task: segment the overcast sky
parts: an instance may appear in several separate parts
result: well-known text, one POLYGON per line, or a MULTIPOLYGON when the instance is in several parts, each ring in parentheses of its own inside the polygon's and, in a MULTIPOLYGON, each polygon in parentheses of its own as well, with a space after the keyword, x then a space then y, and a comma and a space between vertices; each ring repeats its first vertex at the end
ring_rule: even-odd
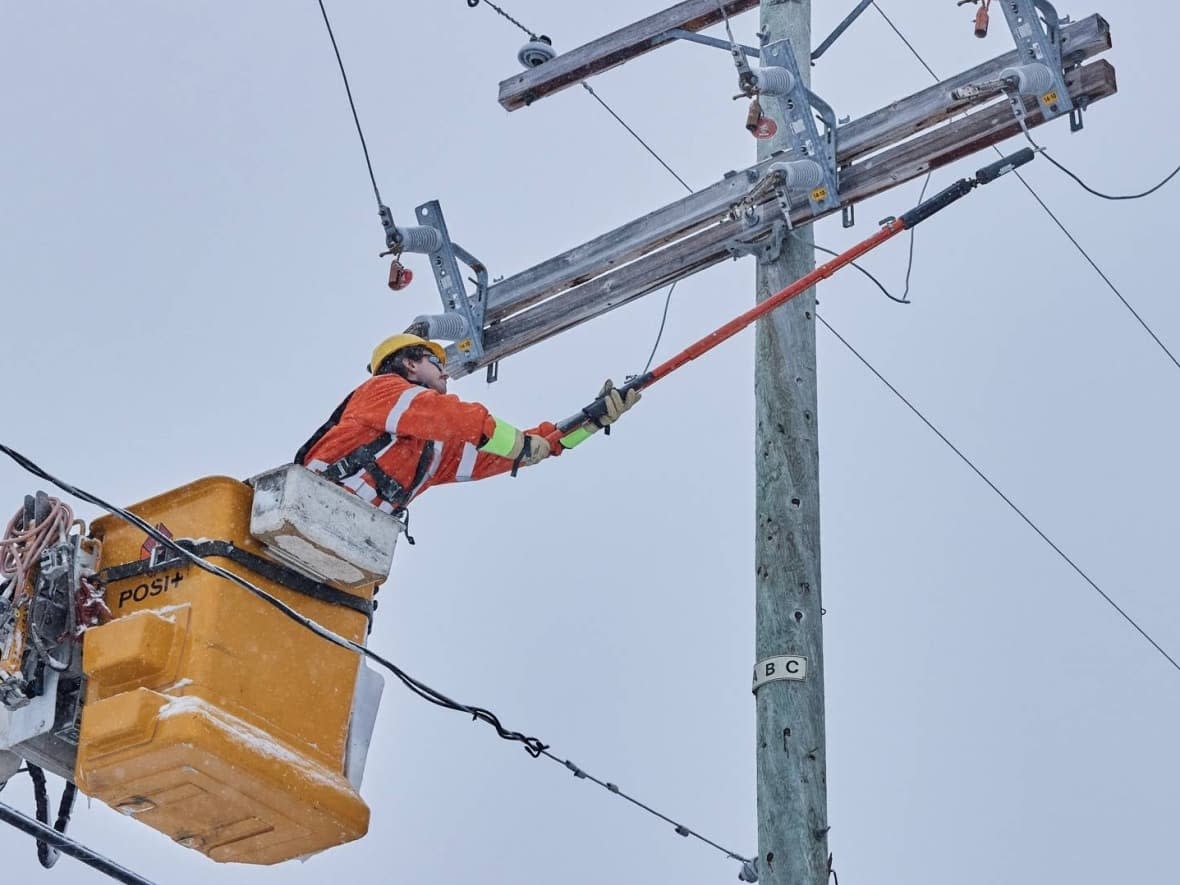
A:
MULTIPOLYGON (((390 293, 372 191, 316 3, 3 2, 1 8, 0 269, 5 403, 0 438, 71 482, 125 505, 210 474, 247 477, 285 461, 355 383, 374 343, 439 304, 425 261, 409 291, 390 293)), ((831 847, 842 883, 1167 882, 1175 866, 1177 692, 1180 675, 822 328, 819 373, 831 847)), ((421 679, 550 743, 555 751, 740 854, 754 854, 752 334, 747 333, 653 388, 613 434, 512 479, 433 490, 413 506, 415 546, 399 548, 370 644, 421 679)), ((1180 373, 1014 178, 1003 179, 918 230, 910 306, 894 305, 852 271, 820 287, 821 312, 1173 655, 1180 653, 1180 599, 1176 598, 1177 397, 1180 373)), ((580 89, 508 115, 495 99, 525 37, 484 4, 329 2, 384 199, 403 221, 421 201, 440 199, 453 237, 498 275, 514 273, 679 197, 683 189, 580 89)), ((71 834, 158 882, 319 883, 367 876, 397 882, 713 883, 734 881, 738 864, 463 717, 429 706, 388 682, 363 791, 373 810, 367 839, 273 869, 217 865, 98 803, 79 802, 71 834)), ((1176 5, 1155 1, 1060 10, 1111 19, 1120 94, 1093 107, 1077 136, 1063 119, 1037 132, 1052 154, 1099 188, 1122 193, 1155 183, 1179 161, 1168 62, 1180 21, 1176 5)), ((593 87, 696 188, 753 162, 727 54, 677 43, 598 78, 593 87)), ((609 377, 642 369, 660 320, 660 294, 503 362, 497 385, 472 376, 451 389, 522 425, 571 414, 609 377)), ((1176 184, 1143 202, 1100 202, 1040 160, 1026 176, 1173 352, 1180 350, 1180 310, 1174 278, 1176 184)), ((813 87, 843 116, 857 117, 929 85, 929 77, 873 9, 815 67, 813 87)), ((935 70, 945 76, 1011 48, 998 9, 988 41, 975 40, 968 8, 897 0, 881 3, 935 70)), ((750 259, 703 272, 678 286, 659 353, 666 357, 751 304, 754 267, 750 259)), ((661 3, 510 1, 508 10, 567 50, 661 7, 661 3)), ((839 249, 916 201, 918 181, 861 205, 855 231, 821 221, 816 240, 839 249)), ((6 879, 38 881, 33 840, 5 828, 6 879)), ((897 239, 865 261, 895 291, 903 286, 907 244, 897 239)), ((43 485, 9 462, 0 465, 0 515, 43 485)), ((817 41, 855 4, 814 4, 817 41)), ((973 171, 988 154, 935 173, 933 188, 973 171)), ((24 777, 12 781, 1 799, 32 813, 24 777)), ((106 880, 63 857, 59 882, 106 880)), ((739 38, 752 43, 756 14, 734 20, 739 38)))

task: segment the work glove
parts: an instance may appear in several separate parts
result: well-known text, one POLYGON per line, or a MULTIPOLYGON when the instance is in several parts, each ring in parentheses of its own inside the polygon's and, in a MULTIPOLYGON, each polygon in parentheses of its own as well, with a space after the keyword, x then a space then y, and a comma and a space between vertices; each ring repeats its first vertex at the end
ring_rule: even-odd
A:
POLYGON ((597 420, 597 424, 601 427, 609 427, 625 412, 637 403, 641 397, 640 391, 632 389, 627 391, 625 395, 621 394, 614 386, 612 380, 607 379, 596 398, 603 399, 606 407, 606 414, 597 420))
POLYGON ((532 466, 544 460, 550 456, 551 452, 550 444, 545 437, 534 434, 523 434, 524 440, 521 451, 517 457, 517 466, 532 466))

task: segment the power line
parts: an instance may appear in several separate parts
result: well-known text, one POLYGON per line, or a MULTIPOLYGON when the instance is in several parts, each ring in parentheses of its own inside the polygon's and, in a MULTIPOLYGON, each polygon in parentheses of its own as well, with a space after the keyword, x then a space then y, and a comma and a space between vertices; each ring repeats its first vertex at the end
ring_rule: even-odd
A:
MULTIPOLYGON (((678 174, 672 168, 629 124, 625 122, 617 112, 586 82, 582 80, 580 84, 619 124, 690 193, 694 193, 692 187, 678 174)), ((482 1, 533 39, 538 39, 536 33, 526 27, 503 9, 488 0, 467 0, 468 6, 475 9, 482 1)))
MULTIPOLYGON (((692 836, 723 853, 729 858, 751 865, 753 860, 737 854, 702 836, 622 792, 615 785, 597 780, 569 760, 561 760, 548 752, 549 746, 537 738, 506 730, 494 714, 483 708, 461 704, 414 678, 388 660, 364 646, 339 635, 303 615, 274 596, 242 577, 207 561, 180 542, 166 535, 135 514, 107 502, 95 495, 55 477, 25 456, 1 443, 0 451, 30 473, 54 485, 63 491, 98 507, 126 521, 202 570, 231 582, 251 593, 303 627, 336 645, 369 658, 392 673, 417 696, 437 706, 467 714, 494 727, 501 738, 521 743, 533 758, 544 756, 559 762, 580 778, 586 778, 621 796, 659 819, 673 824, 681 836, 692 836)), ((46 842, 57 846, 58 842, 45 838, 46 842)), ((144 880, 128 880, 135 885, 144 880)))
POLYGON ((662 316, 658 332, 643 370, 640 374, 646 374, 650 368, 663 334, 669 310, 671 299, 679 280, 677 280, 670 287, 665 300, 662 316))
MULTIPOLYGON (((1049 207, 1018 169, 1013 173, 1079 252, 1135 319, 1173 363, 1180 369, 1180 361, 1165 344, 1159 336, 1131 304, 1109 277, 1100 267, 1072 233, 1049 207)), ((875 1, 874 6, 915 57, 937 82, 942 82, 938 76, 875 1)), ((1002 156, 1003 152, 996 146, 992 146, 996 153, 1002 156)), ((1168 178, 1160 186, 1168 182, 1168 178)))
MULTIPOLYGON (((537 34, 519 21, 499 6, 489 0, 483 0, 486 4, 502 17, 514 25, 528 35, 532 39, 536 39, 537 34)), ((474 8, 480 5, 481 0, 467 0, 468 7, 474 8)))
POLYGON ((893 385, 848 341, 817 313, 816 317, 857 359, 934 433, 1030 527, 1047 544, 1112 608, 1168 661, 1175 670, 1180 671, 1180 664, 1154 639, 1070 557, 1010 498, 969 458, 904 395, 893 385))
POLYGON ((588 83, 582 81, 581 85, 592 97, 602 105, 615 120, 643 146, 645 150, 659 162, 690 194, 694 192, 692 187, 686 183, 684 179, 672 169, 670 165, 641 137, 602 99, 588 83))
POLYGON ((1175 169, 1160 182, 1148 189, 1136 194, 1110 195, 1097 190, 1090 186, 1076 174, 1051 156, 1048 151, 1034 140, 1022 119, 1021 126, 1028 141, 1048 162, 1072 179, 1087 192, 1093 195, 1109 201, 1127 201, 1140 199, 1155 193, 1169 183, 1180 171, 1180 165, 1175 169))
POLYGON ((341 74, 359 139, 361 143, 368 172, 379 208, 384 208, 373 169, 367 145, 340 52, 324 5, 323 0, 318 0, 319 5, 335 54, 341 74))
POLYGON ((152 881, 112 861, 95 851, 50 827, 24 815, 4 803, 0 803, 0 820, 32 836, 115 880, 126 885, 155 885, 152 881))
MULTIPOLYGON (((576 778, 589 780, 612 793, 619 796, 648 813, 672 825, 679 836, 696 838, 723 853, 729 858, 743 863, 743 873, 748 876, 748 871, 756 869, 754 858, 747 858, 737 854, 688 828, 629 795, 613 783, 601 781, 568 760, 563 760, 548 751, 543 751, 542 755, 560 764, 572 772, 576 778)), ((743 881, 756 881, 756 879, 739 877, 743 881)))
POLYGON ((910 42, 884 11, 874 0, 873 6, 894 32, 903 42, 931 76, 937 81, 941 79, 926 62, 910 42))

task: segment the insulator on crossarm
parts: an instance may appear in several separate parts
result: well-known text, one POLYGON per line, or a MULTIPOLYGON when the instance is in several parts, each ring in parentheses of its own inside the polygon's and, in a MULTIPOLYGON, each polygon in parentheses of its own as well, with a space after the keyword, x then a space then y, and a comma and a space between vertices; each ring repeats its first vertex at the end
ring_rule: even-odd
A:
POLYGON ((446 313, 435 315, 424 315, 416 317, 410 327, 415 329, 415 333, 426 338, 455 341, 469 337, 468 325, 466 319, 459 313, 446 313))
POLYGON ((526 43, 518 52, 518 60, 526 69, 539 66, 555 58, 557 54, 552 45, 551 39, 545 35, 540 35, 526 43))
POLYGON ((443 239, 441 233, 436 228, 416 226, 412 227, 398 227, 397 230, 401 238, 401 251, 415 253, 431 253, 443 248, 443 239))
POLYGON ((763 95, 776 96, 789 94, 794 87, 794 78, 788 69, 781 67, 757 68, 754 74, 758 92, 763 95))
POLYGON ((771 165, 770 171, 779 173, 782 177, 785 185, 789 190, 813 190, 824 183, 824 174, 823 169, 818 162, 809 159, 801 160, 775 163, 771 165))
POLYGON ((999 75, 999 79, 1012 84, 1021 95, 1042 95, 1054 89, 1054 78, 1052 72, 1046 65, 1039 63, 1031 63, 1025 65, 1015 66, 1004 69, 999 75))

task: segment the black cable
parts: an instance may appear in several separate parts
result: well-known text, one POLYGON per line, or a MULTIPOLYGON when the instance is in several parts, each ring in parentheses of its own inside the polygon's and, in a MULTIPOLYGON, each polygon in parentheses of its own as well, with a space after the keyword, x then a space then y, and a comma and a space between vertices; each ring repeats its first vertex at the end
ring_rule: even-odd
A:
MULTIPOLYGON (((525 33, 529 35, 530 39, 537 39, 537 34, 525 26, 499 6, 489 0, 483 0, 486 4, 494 10, 501 16, 510 22, 525 33)), ((471 8, 475 8, 480 4, 481 0, 467 0, 467 5, 471 8)))
POLYGON ((1180 173, 1180 165, 1159 183, 1145 191, 1136 194, 1112 195, 1101 192, 1090 186, 1076 174, 1051 156, 1045 148, 1035 142, 1022 120, 1022 127, 1025 136, 1034 149, 1052 165, 1072 179, 1086 191, 1093 195, 1109 201, 1122 201, 1137 200, 1155 193, 1167 184, 1180 173))
POLYGON ((584 81, 581 84, 586 91, 607 110, 610 115, 632 135, 690 194, 694 192, 692 188, 681 176, 677 174, 663 158, 641 137, 584 81))
MULTIPOLYGON (((870 272, 856 262, 851 262, 851 266, 857 270, 866 277, 889 299, 900 304, 912 304, 909 300, 895 296, 870 272)), ((791 230, 790 235, 801 243, 832 256, 838 257, 842 254, 817 244, 804 240, 791 230)))
MULTIPOLYGON (((690 193, 694 191, 685 181, 634 129, 621 118, 605 100, 601 98, 587 82, 582 81, 580 85, 654 158, 690 193)), ((487 5, 528 35, 533 39, 538 39, 536 33, 528 28, 490 0, 482 0, 487 5)), ((467 0, 468 6, 474 8, 480 4, 480 0, 467 0)))
POLYGON ((753 859, 744 857, 703 836, 629 795, 615 784, 602 781, 582 769, 570 760, 563 760, 546 750, 541 754, 571 771, 576 778, 588 780, 631 803, 650 814, 672 825, 679 836, 686 837, 693 837, 723 853, 729 858, 740 861, 748 865, 753 863, 753 859))
POLYGON ((940 81, 940 79, 908 40, 879 5, 874 1, 873 6, 895 33, 910 50, 911 52, 936 81, 940 81))
POLYGON ((1073 560, 1055 543, 985 474, 903 394, 895 387, 854 347, 821 316, 817 313, 816 318, 883 384, 933 432, 982 480, 1047 544, 1129 624, 1169 662, 1179 672, 1180 664, 1166 651, 1073 560))
MULTIPOLYGON (((1097 264, 1076 238, 1044 201, 1019 170, 1013 172, 1023 185, 1115 295, 1118 299, 1173 363, 1180 369, 1180 361, 1165 344, 1143 317, 1139 314, 1108 276, 1097 264)), ((941 80, 911 44, 888 18, 875 1, 874 5, 918 60, 937 82, 941 80)), ((1003 153, 997 145, 992 148, 998 154, 1003 157, 1003 153)))
POLYGON ((1180 369, 1180 361, 1126 298, 1120 290, 1091 257, 1074 236, 1017 169, 1014 174, 1101 278, 1135 319, 1173 363, 1180 369))
MULTIPOLYGON (((40 767, 29 763, 26 768, 33 784, 37 821, 49 827, 49 812, 48 793, 44 772, 40 767)), ((67 782, 60 799, 56 821, 52 827, 58 833, 64 834, 69 822, 77 792, 75 784, 67 782)), ((58 850, 41 839, 37 839, 38 861, 44 869, 53 869, 60 856, 58 850)))
POLYGON ((679 281, 678 279, 671 286, 668 291, 658 332, 644 368, 640 374, 646 374, 652 364, 657 349, 664 331, 672 296, 679 281))
POLYGON ((349 82, 332 28, 322 0, 318 0, 321 11, 336 57, 341 74, 356 128, 362 147, 368 172, 379 208, 384 208, 372 165, 369 152, 351 90, 349 82))
POLYGON ((303 615, 277 598, 232 572, 212 564, 181 545, 133 513, 111 504, 92 494, 56 478, 26 457, 1 443, 0 450, 27 471, 78 498, 99 507, 133 525, 200 569, 236 584, 270 605, 292 620, 334 644, 369 658, 392 673, 415 694, 435 705, 466 714, 493 727, 501 738, 522 743, 527 751, 536 758, 547 746, 538 739, 505 729, 494 714, 485 709, 457 702, 406 673, 393 663, 365 646, 342 637, 303 615))
POLYGON ((126 885, 155 885, 152 881, 112 861, 84 845, 27 816, 0 802, 0 821, 46 842, 62 853, 70 856, 113 879, 126 885))
MULTIPOLYGON (((910 228, 907 268, 905 278, 905 288, 900 300, 904 303, 909 303, 908 298, 910 287, 911 276, 914 263, 914 257, 916 230, 916 226, 910 228)), ((932 172, 928 172, 919 196, 918 204, 922 204, 932 177, 932 172)))

